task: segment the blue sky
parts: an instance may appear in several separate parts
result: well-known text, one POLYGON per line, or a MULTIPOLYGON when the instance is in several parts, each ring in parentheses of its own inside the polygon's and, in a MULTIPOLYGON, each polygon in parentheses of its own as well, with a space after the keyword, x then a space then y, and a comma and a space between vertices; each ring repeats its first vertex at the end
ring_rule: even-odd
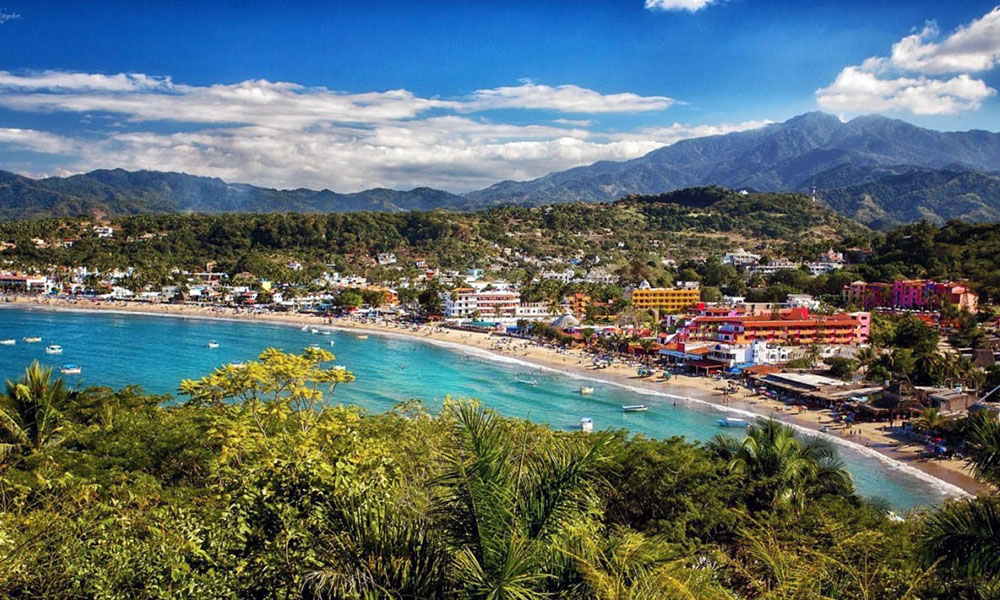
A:
POLYGON ((612 2, 170 2, 13 2, 0 13, 0 168, 35 175, 63 174, 112 167, 176 170, 278 187, 325 187, 345 192, 376 186, 403 188, 426 185, 462 192, 503 179, 523 179, 602 159, 625 160, 686 137, 746 129, 819 108, 846 117, 875 111, 937 129, 1000 129, 1000 11, 992 2, 789 2, 754 0, 620 0, 612 2))

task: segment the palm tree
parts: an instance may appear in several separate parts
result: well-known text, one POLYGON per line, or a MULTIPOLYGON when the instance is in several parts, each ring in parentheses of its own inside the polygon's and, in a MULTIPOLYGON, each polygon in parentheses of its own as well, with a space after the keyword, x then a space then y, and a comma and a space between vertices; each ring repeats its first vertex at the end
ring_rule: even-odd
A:
POLYGON ((881 352, 871 345, 858 348, 856 355, 860 368, 862 368, 865 374, 867 375, 869 369, 878 359, 881 353, 881 352))
POLYGON ((758 492, 769 506, 787 506, 803 508, 808 499, 826 494, 849 495, 854 493, 853 481, 832 446, 827 441, 817 438, 799 439, 792 427, 771 419, 762 420, 750 427, 743 441, 726 436, 716 436, 709 443, 709 449, 727 461, 727 470, 741 475, 760 488, 758 492))
POLYGON ((445 457, 448 467, 435 483, 440 492, 435 511, 444 526, 454 555, 453 564, 455 580, 470 598, 530 600, 545 597, 546 582, 555 576, 545 565, 557 562, 554 541, 569 522, 583 517, 596 501, 593 488, 595 468, 602 460, 607 438, 601 437, 585 444, 571 444, 558 439, 541 449, 530 449, 529 423, 525 422, 523 434, 515 435, 496 414, 472 403, 460 403, 450 407, 456 419, 456 444, 445 457))
MULTIPOLYGON (((994 586, 1000 586, 1000 496, 978 496, 978 497, 951 502, 929 515, 922 532, 922 545, 925 561, 929 564, 939 560, 946 566, 958 570, 972 581, 994 586)), ((966 443, 970 463, 977 478, 994 486, 1000 485, 1000 422, 984 417, 978 417, 966 443)))
POLYGON ((61 428, 60 422, 62 410, 77 393, 66 388, 61 377, 52 382, 52 367, 41 367, 35 360, 25 371, 24 375, 18 381, 6 380, 6 393, 0 396, 0 456, 5 456, 16 451, 35 451, 49 443, 56 441, 61 428))
POLYGON ((915 421, 914 426, 920 431, 929 432, 941 429, 947 425, 948 421, 941 415, 939 410, 934 408, 925 408, 921 414, 920 418, 915 421))

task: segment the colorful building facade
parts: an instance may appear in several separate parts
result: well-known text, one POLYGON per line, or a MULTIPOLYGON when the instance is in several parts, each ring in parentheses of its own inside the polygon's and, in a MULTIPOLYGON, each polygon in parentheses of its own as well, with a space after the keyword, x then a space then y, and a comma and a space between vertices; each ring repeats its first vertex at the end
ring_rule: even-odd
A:
POLYGON ((700 289, 696 288, 690 289, 660 288, 634 289, 631 295, 632 305, 638 309, 657 309, 669 312, 676 312, 683 311, 696 304, 700 301, 700 289))
POLYGON ((939 310, 948 303, 961 310, 975 313, 978 308, 978 295, 966 286, 955 282, 942 283, 931 280, 899 280, 892 283, 867 283, 860 280, 844 286, 843 294, 846 301, 867 310, 878 308, 887 308, 909 310, 939 310))

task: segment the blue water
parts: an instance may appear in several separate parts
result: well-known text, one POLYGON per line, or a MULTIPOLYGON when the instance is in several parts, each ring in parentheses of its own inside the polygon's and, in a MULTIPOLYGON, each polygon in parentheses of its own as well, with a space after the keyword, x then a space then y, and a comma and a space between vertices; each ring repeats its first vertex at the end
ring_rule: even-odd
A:
MULTIPOLYGON (((356 404, 374 412, 386 411, 401 401, 417 397, 433 410, 445 396, 478 399, 504 415, 531 419, 561 429, 578 429, 581 416, 594 418, 595 429, 622 428, 660 438, 678 435, 701 441, 721 432, 715 421, 725 413, 700 403, 641 392, 602 382, 585 382, 596 389, 593 397, 578 394, 582 380, 563 374, 417 341, 372 335, 366 341, 349 332, 335 332, 329 336, 313 334, 283 325, 106 313, 71 312, 3 307, 0 311, 0 339, 16 338, 16 346, 0 346, 0 378, 17 377, 34 358, 47 365, 80 364, 82 375, 65 377, 74 384, 119 387, 139 382, 148 392, 176 394, 181 379, 201 377, 220 364, 254 359, 260 351, 270 346, 296 352, 315 342, 326 347, 357 377, 354 383, 337 387, 333 401, 356 404), (649 412, 624 414, 620 405, 646 403, 649 412), (48 344, 59 344, 64 348, 62 355, 48 355, 43 351, 48 344), (41 343, 26 344, 21 339, 27 336, 42 336, 41 343), (535 386, 517 382, 518 377, 535 380, 535 386), (208 340, 219 341, 219 348, 208 349, 208 340)), ((887 463, 865 451, 840 447, 861 495, 886 497, 899 510, 934 504, 946 497, 946 488, 887 463)), ((722 430, 740 436, 740 430, 722 430)))

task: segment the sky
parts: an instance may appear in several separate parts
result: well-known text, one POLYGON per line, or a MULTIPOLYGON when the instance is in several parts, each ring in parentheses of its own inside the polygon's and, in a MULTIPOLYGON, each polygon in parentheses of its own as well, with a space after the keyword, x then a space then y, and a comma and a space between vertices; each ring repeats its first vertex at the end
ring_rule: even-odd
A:
POLYGON ((939 130, 1000 129, 1000 7, 992 1, 659 0, 479 2, 436 1, 184 2, 2 0, 0 7, 0 168, 34 177, 61 176, 102 168, 178 171, 285 189, 302 187, 349 192, 376 187, 403 189, 426 186, 462 193, 507 179, 522 180, 601 160, 627 160, 682 139, 759 127, 817 109, 847 118, 875 112, 939 130))

